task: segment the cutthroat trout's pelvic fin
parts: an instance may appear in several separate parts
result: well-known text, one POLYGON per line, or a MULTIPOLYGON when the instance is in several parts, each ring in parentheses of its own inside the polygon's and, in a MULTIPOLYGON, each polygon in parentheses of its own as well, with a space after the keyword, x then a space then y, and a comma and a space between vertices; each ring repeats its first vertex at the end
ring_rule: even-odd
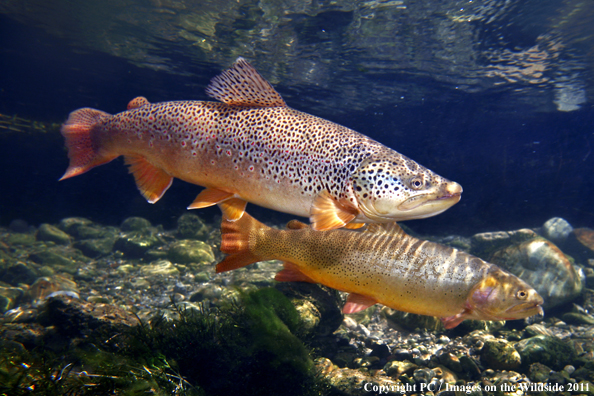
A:
POLYGON ((65 143, 68 150, 68 156, 70 161, 69 166, 63 176, 58 180, 62 180, 82 174, 97 166, 111 161, 119 155, 110 155, 100 152, 101 147, 95 140, 92 134, 93 129, 97 123, 106 118, 113 117, 109 114, 92 108, 83 108, 71 113, 66 122, 61 129, 61 133, 65 139, 65 143))
POLYGON ((268 107, 286 106, 286 104, 280 95, 274 89, 270 83, 265 79, 243 58, 239 57, 231 67, 212 79, 205 92, 213 98, 229 105, 245 106, 268 107))

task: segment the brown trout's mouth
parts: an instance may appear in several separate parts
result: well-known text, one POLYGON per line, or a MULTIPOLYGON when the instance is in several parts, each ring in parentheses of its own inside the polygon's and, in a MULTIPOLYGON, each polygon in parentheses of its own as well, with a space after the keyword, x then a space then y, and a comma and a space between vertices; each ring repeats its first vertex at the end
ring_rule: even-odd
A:
POLYGON ((419 215, 426 213, 426 217, 443 212, 444 211, 458 202, 461 198, 462 189, 461 185, 455 182, 450 182, 434 193, 412 196, 398 206, 398 209, 402 211, 412 211, 417 209, 421 209, 419 215))

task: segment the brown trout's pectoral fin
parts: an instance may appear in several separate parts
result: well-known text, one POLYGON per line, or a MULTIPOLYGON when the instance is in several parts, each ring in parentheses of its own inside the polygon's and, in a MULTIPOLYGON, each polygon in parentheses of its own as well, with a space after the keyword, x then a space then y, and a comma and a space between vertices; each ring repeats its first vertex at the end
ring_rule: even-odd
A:
POLYGON ((360 211, 345 200, 335 200, 327 191, 323 191, 315 198, 312 204, 310 216, 310 221, 314 230, 328 230, 340 228, 344 226, 355 218, 360 211))
POLYGON ((129 172, 133 174, 137 187, 141 193, 149 203, 153 203, 157 202, 171 185, 174 178, 161 169, 154 166, 143 157, 137 156, 124 156, 125 162, 129 167, 129 172))
POLYGON ((452 316, 439 318, 444 325, 445 329, 451 329, 456 327, 470 315, 470 313, 467 308, 462 311, 462 312, 452 316))
POLYGON ((186 209, 198 209, 212 206, 233 197, 235 195, 232 193, 213 188, 207 188, 200 192, 193 202, 186 209))
POLYGON ((133 99, 129 102, 127 106, 127 110, 129 110, 141 107, 151 103, 144 97, 140 96, 133 99))
POLYGON ((231 67, 212 79, 210 83, 206 89, 206 93, 213 98, 229 105, 264 107, 271 107, 286 106, 286 104, 280 95, 274 89, 270 83, 265 79, 244 59, 239 57, 231 67))
POLYGON ((239 198, 232 198, 219 203, 218 205, 222 212, 225 218, 230 221, 236 221, 242 217, 245 212, 245 207, 246 209, 247 202, 239 198))
POLYGON ((356 293, 352 293, 348 295, 346 304, 344 306, 342 312, 346 314, 350 314, 358 312, 370 307, 377 303, 377 301, 369 297, 365 296, 356 293))
POLYGON ((309 225, 297 220, 292 220, 287 223, 286 228, 289 229, 295 230, 302 229, 306 229, 310 228, 309 225))
POLYGON ((299 270, 298 266, 290 262, 283 262, 284 268, 283 270, 279 271, 276 275, 274 279, 281 282, 301 282, 318 283, 313 280, 299 270))

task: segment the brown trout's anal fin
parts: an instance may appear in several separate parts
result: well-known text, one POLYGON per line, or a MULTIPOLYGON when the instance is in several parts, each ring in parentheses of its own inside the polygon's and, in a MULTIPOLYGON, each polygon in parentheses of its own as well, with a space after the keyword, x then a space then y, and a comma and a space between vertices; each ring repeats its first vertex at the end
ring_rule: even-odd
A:
POLYGON ((106 118, 113 117, 109 114, 92 108, 82 108, 71 113, 61 129, 61 133, 65 139, 65 144, 68 150, 69 166, 65 173, 59 180, 62 180, 82 174, 97 166, 108 162, 118 157, 118 155, 112 155, 100 154, 100 148, 93 138, 92 133, 93 129, 97 123, 106 118))
POLYGON ((213 98, 229 105, 264 107, 273 107, 286 106, 286 104, 280 95, 274 89, 270 83, 265 79, 244 59, 240 57, 235 62, 232 67, 213 78, 206 89, 206 93, 213 98))
POLYGON ((269 228, 255 219, 248 214, 244 214, 240 219, 233 222, 223 218, 221 225, 221 245, 220 249, 223 253, 230 254, 224 260, 217 264, 216 269, 216 273, 224 272, 240 268, 259 261, 266 260, 266 258, 260 257, 251 250, 249 241, 251 231, 263 229, 265 230, 269 228))
POLYGON ((298 266, 293 263, 289 262, 283 262, 284 269, 277 273, 274 279, 281 282, 299 282, 318 283, 300 271, 298 266))
POLYGON ((352 222, 347 224, 344 227, 348 229, 357 229, 361 228, 365 226, 365 223, 352 222))
POLYGON ((133 99, 129 102, 127 106, 127 110, 129 110, 138 108, 151 103, 144 97, 140 96, 133 99))
POLYGON ((193 202, 186 209, 197 209, 202 208, 209 207, 222 202, 234 196, 234 193, 228 192, 214 188, 206 188, 200 192, 193 202))
POLYGON ((317 195, 312 204, 310 216, 310 221, 314 230, 328 230, 340 228, 344 226, 355 218, 359 212, 359 210, 347 202, 334 199, 327 191, 324 191, 317 195))
POLYGON ((153 203, 157 202, 171 185, 173 180, 173 177, 161 169, 153 165, 143 157, 139 156, 124 156, 125 162, 129 167, 129 172, 133 174, 137 187, 141 193, 149 203, 153 203))
POLYGON ((247 203, 245 200, 238 198, 232 198, 219 203, 218 205, 222 212, 225 218, 230 221, 236 221, 240 219, 244 214, 247 203))
POLYGON ((372 306, 377 303, 377 301, 369 297, 356 293, 352 293, 347 296, 347 301, 344 306, 342 312, 346 314, 350 314, 354 313, 359 312, 372 306))

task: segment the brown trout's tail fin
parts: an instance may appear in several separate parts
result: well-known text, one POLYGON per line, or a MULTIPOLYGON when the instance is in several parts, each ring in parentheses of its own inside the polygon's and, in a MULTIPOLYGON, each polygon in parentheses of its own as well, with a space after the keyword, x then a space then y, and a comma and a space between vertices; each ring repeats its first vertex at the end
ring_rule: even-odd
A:
POLYGON ((256 262, 261 261, 266 259, 255 254, 250 246, 250 237, 252 233, 256 231, 269 229, 269 227, 261 223, 252 217, 248 213, 244 213, 240 219, 233 221, 223 218, 221 225, 222 240, 220 250, 229 255, 215 267, 217 273, 228 271, 243 267, 256 262))
POLYGON ((59 180, 63 180, 86 172, 94 167, 109 162, 118 156, 113 156, 106 157, 99 154, 99 148, 96 142, 94 142, 91 135, 93 128, 97 122, 106 117, 111 117, 110 114, 97 110, 89 108, 82 108, 71 113, 67 121, 62 127, 61 132, 65 139, 65 143, 68 150, 68 156, 70 160, 69 166, 65 173, 59 180))

